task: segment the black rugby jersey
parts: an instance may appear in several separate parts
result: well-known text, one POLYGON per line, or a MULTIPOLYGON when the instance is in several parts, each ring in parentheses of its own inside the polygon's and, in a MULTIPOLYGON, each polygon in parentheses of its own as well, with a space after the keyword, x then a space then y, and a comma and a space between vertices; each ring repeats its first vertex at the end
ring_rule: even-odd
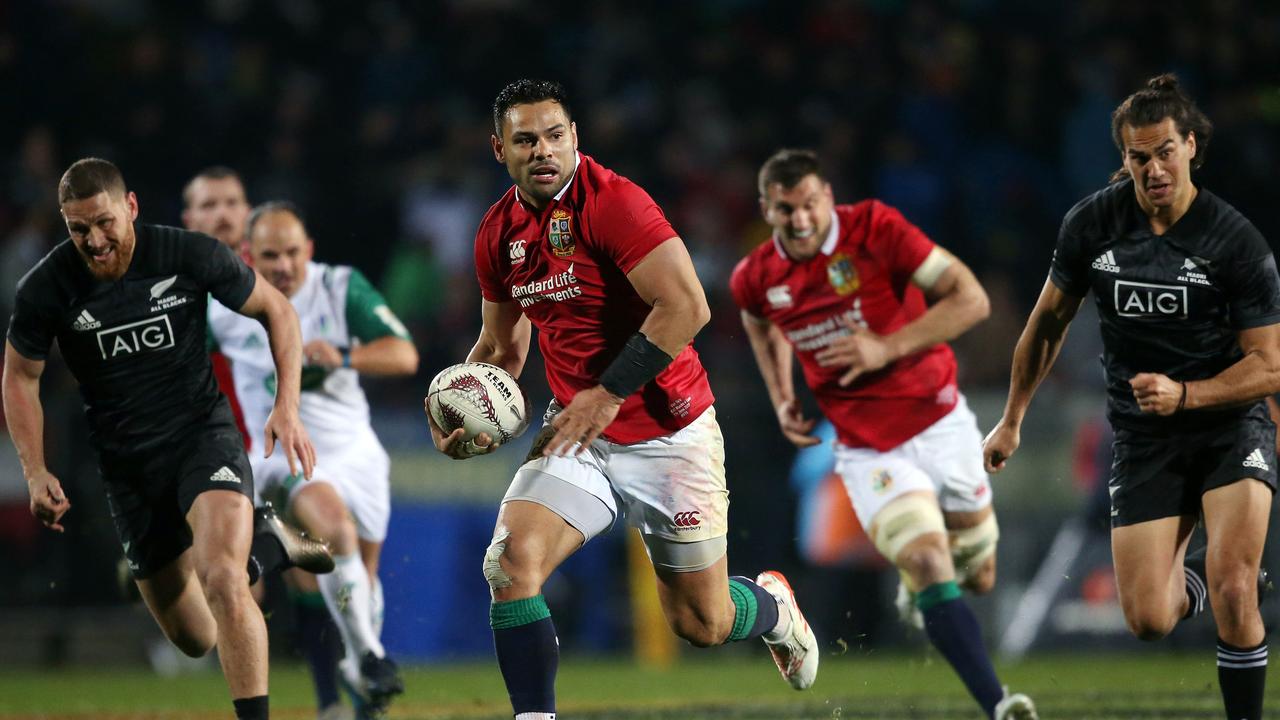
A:
POLYGON ((107 456, 126 456, 172 443, 219 412, 232 422, 228 403, 218 390, 205 346, 208 295, 233 308, 240 308, 252 292, 256 276, 229 248, 209 236, 168 227, 135 223, 136 245, 128 271, 117 281, 100 281, 93 276, 69 238, 58 245, 20 280, 7 340, 26 358, 44 360, 55 338, 70 369, 79 382, 95 445, 107 456))
POLYGON ((1244 357, 1236 338, 1240 330, 1280 323, 1280 281, 1274 256, 1258 230, 1241 213, 1202 187, 1188 210, 1162 237, 1155 234, 1136 200, 1132 179, 1109 186, 1078 203, 1064 218, 1051 266, 1050 279, 1062 292, 1078 298, 1093 290, 1100 319, 1108 393, 1108 416, 1114 426, 1135 430, 1150 431, 1202 428, 1247 413, 1253 405, 1222 410, 1184 412, 1165 417, 1140 412, 1128 381, 1139 372, 1160 373, 1180 382, 1210 378, 1244 357))

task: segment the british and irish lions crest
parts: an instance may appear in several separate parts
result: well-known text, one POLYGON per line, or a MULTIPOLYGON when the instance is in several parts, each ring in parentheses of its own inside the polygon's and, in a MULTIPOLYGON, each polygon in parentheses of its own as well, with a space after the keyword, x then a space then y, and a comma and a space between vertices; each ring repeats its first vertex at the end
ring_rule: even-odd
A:
POLYGON ((575 250, 575 245, 571 230, 571 216, 568 211, 561 209, 556 209, 552 213, 549 223, 548 240, 553 249, 554 254, 559 257, 566 257, 572 255, 575 250))
POLYGON ((831 257, 827 266, 828 280, 837 293, 842 296, 855 292, 860 286, 859 276, 851 258, 843 253, 837 253, 831 257))

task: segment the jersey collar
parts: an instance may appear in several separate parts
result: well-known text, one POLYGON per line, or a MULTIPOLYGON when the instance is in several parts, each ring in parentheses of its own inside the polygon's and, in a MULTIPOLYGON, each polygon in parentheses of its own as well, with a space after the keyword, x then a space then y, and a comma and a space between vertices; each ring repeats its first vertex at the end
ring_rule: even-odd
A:
MULTIPOLYGON (((827 235, 820 249, 823 255, 830 256, 835 250, 838 244, 839 232, 839 220, 834 208, 831 212, 831 224, 827 235)), ((775 232, 772 237, 776 251, 781 259, 790 261, 790 257, 786 253, 778 236, 775 232)))

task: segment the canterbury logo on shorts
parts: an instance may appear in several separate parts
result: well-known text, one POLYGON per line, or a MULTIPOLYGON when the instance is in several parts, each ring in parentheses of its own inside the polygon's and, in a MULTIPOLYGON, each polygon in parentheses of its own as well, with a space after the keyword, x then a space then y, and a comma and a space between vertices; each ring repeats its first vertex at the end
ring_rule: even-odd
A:
POLYGON ((673 523, 676 528, 681 529, 689 529, 694 528, 700 525, 699 515, 701 511, 694 510, 676 513, 673 517, 673 523))

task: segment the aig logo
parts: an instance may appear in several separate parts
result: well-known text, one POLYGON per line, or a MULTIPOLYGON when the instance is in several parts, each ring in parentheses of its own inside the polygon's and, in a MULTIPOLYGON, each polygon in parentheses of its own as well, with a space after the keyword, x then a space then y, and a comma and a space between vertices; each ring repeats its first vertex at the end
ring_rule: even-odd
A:
POLYGON ((174 337, 168 315, 165 314, 145 320, 101 330, 96 334, 103 360, 109 360, 124 356, 131 356, 142 352, 162 350, 174 347, 174 337))
POLYGON ((1173 286, 1117 280, 1114 287, 1115 305, 1117 314, 1122 317, 1158 317, 1186 319, 1188 310, 1187 288, 1183 286, 1173 286))
POLYGON ((524 261, 526 254, 526 246, 527 240, 523 239, 512 240, 509 246, 509 257, 512 264, 519 264, 524 261))

